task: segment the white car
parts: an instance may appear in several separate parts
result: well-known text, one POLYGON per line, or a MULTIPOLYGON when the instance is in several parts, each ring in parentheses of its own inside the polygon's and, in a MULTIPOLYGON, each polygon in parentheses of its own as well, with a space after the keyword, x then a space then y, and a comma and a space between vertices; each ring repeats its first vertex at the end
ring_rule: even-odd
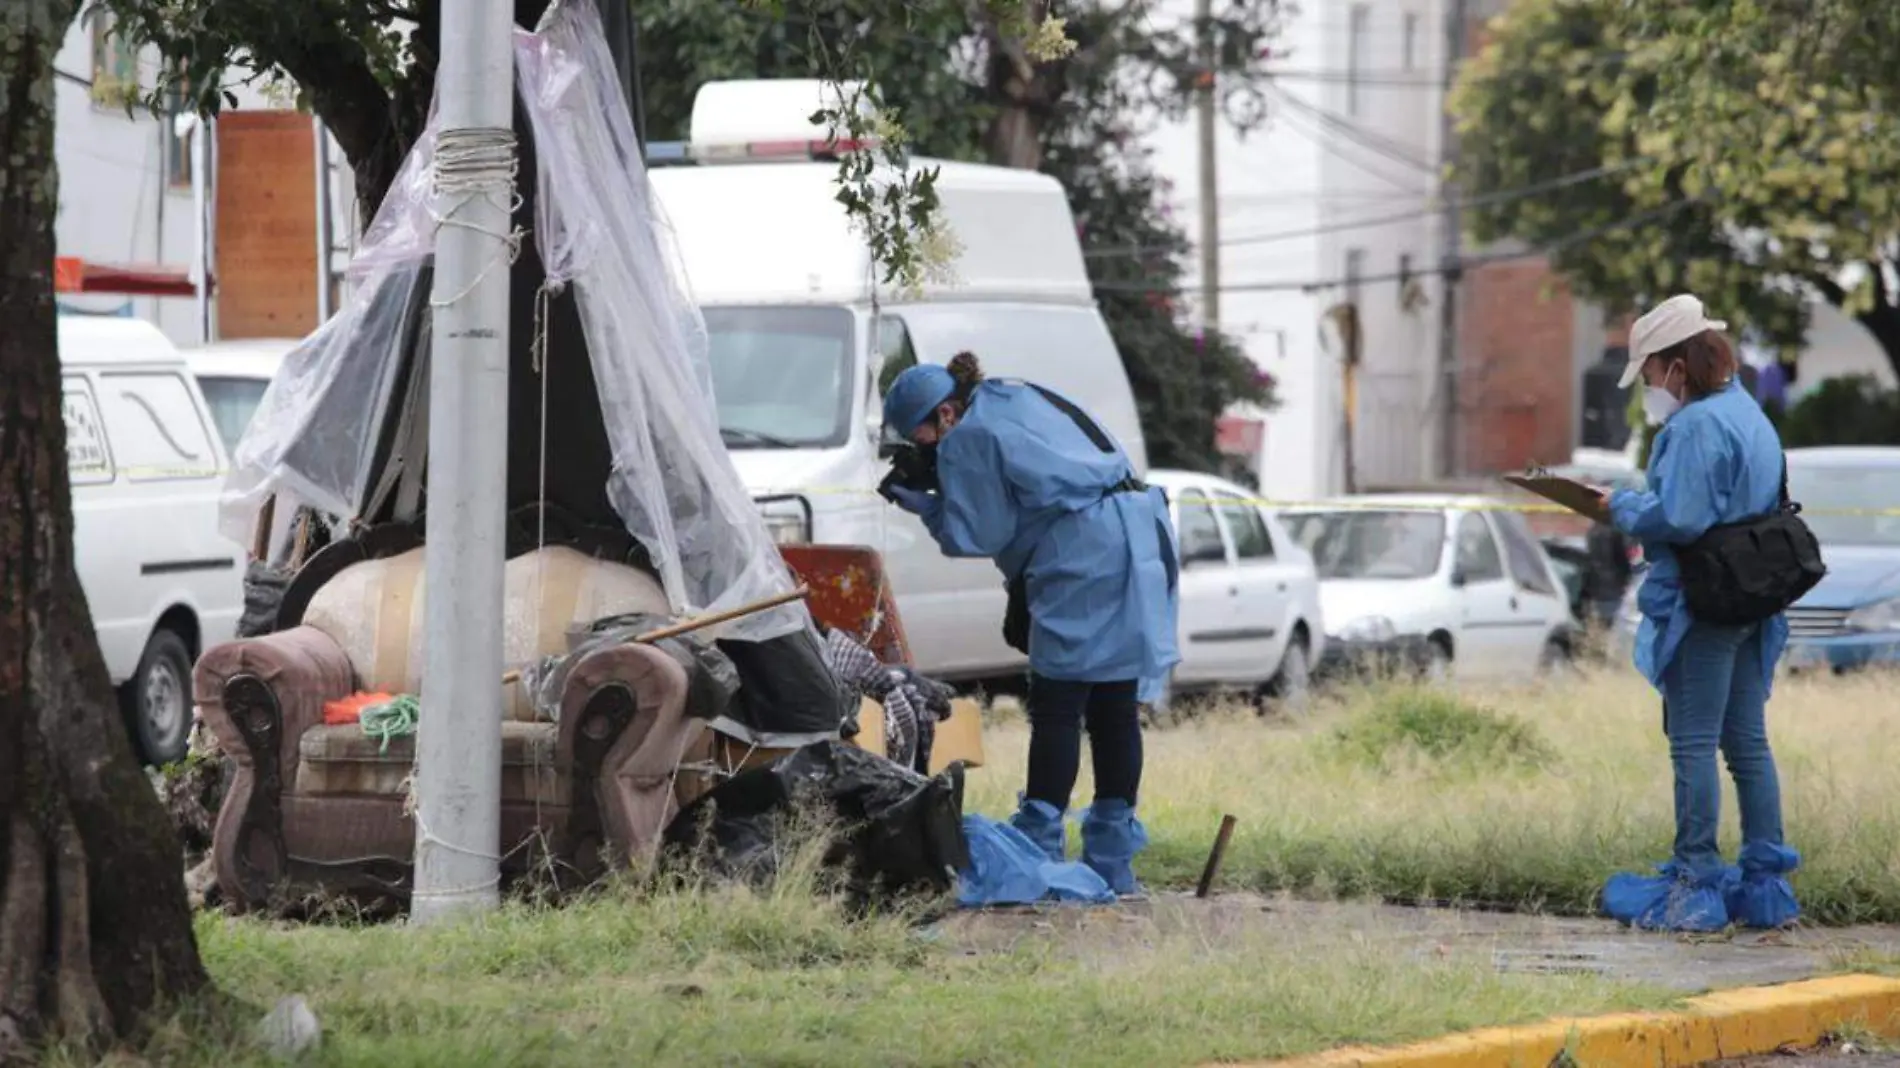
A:
POLYGON ((1326 639, 1314 561, 1271 512, 1257 505, 1257 495, 1231 482, 1208 475, 1169 470, 1153 470, 1146 479, 1167 494, 1180 554, 1179 633, 1181 660, 1172 677, 1171 694, 1194 690, 1239 689, 1296 700, 1305 695, 1311 666, 1324 654, 1326 639))
POLYGON ((1503 680, 1527 678, 1570 658, 1577 627, 1558 574, 1521 515, 1490 498, 1431 495, 1372 495, 1346 498, 1282 512, 1283 522, 1315 561, 1320 581, 1320 598, 1332 645, 1325 671, 1370 663, 1406 663, 1434 679, 1503 680))
POLYGON ((188 366, 197 380, 227 453, 233 452, 284 357, 300 343, 300 339, 259 339, 221 342, 182 351, 188 366))

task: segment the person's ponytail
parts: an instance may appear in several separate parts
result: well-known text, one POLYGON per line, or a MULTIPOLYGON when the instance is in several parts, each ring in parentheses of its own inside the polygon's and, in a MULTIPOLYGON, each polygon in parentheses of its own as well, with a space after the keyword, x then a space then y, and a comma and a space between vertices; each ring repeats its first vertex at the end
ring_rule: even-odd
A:
POLYGON ((966 404, 976 388, 985 378, 977 357, 971 352, 966 350, 956 353, 945 367, 955 384, 954 399, 961 405, 966 404))

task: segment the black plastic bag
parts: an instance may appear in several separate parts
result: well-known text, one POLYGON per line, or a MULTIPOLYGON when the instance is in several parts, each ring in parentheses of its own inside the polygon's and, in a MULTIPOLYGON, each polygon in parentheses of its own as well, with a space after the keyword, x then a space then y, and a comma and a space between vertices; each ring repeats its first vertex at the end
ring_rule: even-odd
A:
POLYGON ((262 636, 277 631, 281 605, 292 577, 290 571, 262 561, 253 561, 248 565, 243 582, 244 605, 234 633, 237 638, 246 638, 262 636))
POLYGON ((911 894, 942 894, 955 888, 958 872, 970 864, 962 826, 963 767, 960 763, 929 779, 882 757, 839 741, 823 741, 798 749, 767 766, 738 774, 683 809, 665 830, 663 846, 672 856, 697 859, 715 875, 760 884, 771 881, 781 858, 792 854, 801 843, 781 840, 796 823, 799 804, 811 804, 836 821, 837 837, 824 859, 828 866, 842 869, 848 893, 859 902, 911 894))
POLYGON ((827 663, 824 648, 810 630, 799 631, 758 642, 730 639, 716 641, 716 647, 730 659, 740 685, 727 715, 751 734, 746 740, 770 747, 784 747, 777 739, 804 741, 814 736, 835 735, 846 717, 857 708, 856 698, 850 697, 827 663))

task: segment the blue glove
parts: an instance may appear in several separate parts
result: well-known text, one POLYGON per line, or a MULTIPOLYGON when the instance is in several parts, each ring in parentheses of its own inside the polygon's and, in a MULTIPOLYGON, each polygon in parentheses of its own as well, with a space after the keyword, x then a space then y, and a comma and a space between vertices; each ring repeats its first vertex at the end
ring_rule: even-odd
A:
POLYGON ((899 485, 892 485, 889 490, 891 496, 900 508, 915 515, 923 516, 935 510, 939 505, 937 497, 931 493, 899 485))

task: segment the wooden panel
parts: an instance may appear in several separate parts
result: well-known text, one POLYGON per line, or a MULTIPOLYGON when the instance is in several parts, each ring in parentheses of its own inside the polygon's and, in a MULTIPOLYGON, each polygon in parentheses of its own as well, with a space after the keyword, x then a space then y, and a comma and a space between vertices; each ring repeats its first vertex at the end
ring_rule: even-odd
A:
POLYGON ((304 336, 317 327, 317 282, 318 267, 314 130, 311 118, 293 110, 226 111, 217 121, 215 272, 218 334, 221 339, 304 336))

